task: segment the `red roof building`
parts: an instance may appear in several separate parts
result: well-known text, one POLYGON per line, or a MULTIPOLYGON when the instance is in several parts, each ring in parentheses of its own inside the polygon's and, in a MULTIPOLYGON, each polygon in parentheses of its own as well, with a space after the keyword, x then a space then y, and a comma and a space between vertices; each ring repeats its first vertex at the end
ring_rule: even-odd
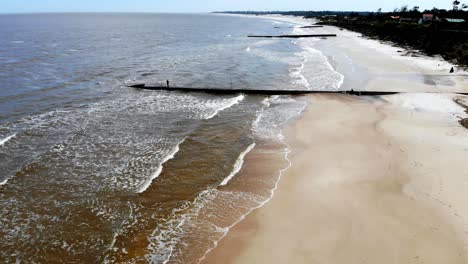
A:
POLYGON ((432 14, 423 14, 423 21, 433 21, 434 19, 434 15, 432 14))

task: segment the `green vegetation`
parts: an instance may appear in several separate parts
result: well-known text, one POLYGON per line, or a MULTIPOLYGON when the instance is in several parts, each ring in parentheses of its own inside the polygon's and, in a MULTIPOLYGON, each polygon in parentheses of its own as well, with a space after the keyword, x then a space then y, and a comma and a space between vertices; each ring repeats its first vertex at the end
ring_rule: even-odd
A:
POLYGON ((454 6, 453 10, 443 10, 435 8, 431 10, 419 11, 419 7, 415 7, 411 9, 406 6, 388 13, 376 12, 363 15, 356 13, 352 13, 348 15, 324 16, 314 16, 320 19, 320 24, 337 26, 361 33, 366 36, 387 41, 391 41, 401 46, 419 50, 429 55, 439 54, 446 59, 468 68, 468 11, 467 13, 468 5, 460 5, 460 1, 453 1, 454 6))
POLYGON ((333 15, 341 15, 345 16, 350 14, 352 13, 356 13, 360 15, 367 15, 371 13, 372 12, 363 12, 341 11, 224 11, 222 12, 213 12, 216 13, 232 14, 255 15, 278 15, 299 16, 309 18, 322 16, 333 15))
POLYGON ((278 11, 268 12, 246 11, 220 12, 223 13, 257 15, 265 15, 270 14, 300 16, 307 18, 318 18, 321 22, 318 24, 332 25, 358 32, 370 37, 393 42, 403 47, 407 48, 416 49, 429 55, 439 54, 448 60, 465 67, 468 67, 468 4, 462 4, 459 0, 452 1, 453 10, 447 10, 434 8, 430 10, 421 11, 418 6, 411 8, 404 6, 391 12, 381 12, 381 8, 376 12, 317 11, 278 11))

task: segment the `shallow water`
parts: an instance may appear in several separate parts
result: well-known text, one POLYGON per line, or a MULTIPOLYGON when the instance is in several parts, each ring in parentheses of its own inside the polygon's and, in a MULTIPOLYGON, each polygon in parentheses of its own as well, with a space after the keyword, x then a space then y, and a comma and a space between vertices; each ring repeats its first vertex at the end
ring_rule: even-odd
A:
POLYGON ((125 14, 41 14, 37 15, 0 15, 0 162, 0 261, 5 262, 23 261, 29 263, 78 262, 82 263, 121 262, 187 263, 196 262, 245 214, 266 202, 271 196, 282 170, 289 166, 286 157, 289 148, 282 142, 281 127, 302 112, 306 104, 301 98, 256 96, 237 94, 226 96, 159 91, 145 91, 127 88, 124 84, 132 81, 158 83, 169 79, 173 85, 184 86, 230 88, 306 89, 310 88, 335 89, 342 81, 323 56, 308 43, 269 39, 249 39, 244 36, 254 33, 271 34, 290 33, 292 25, 262 19, 212 15, 125 14), (244 164, 245 156, 254 157, 260 164, 244 164), (261 160, 272 163, 262 169, 261 160))

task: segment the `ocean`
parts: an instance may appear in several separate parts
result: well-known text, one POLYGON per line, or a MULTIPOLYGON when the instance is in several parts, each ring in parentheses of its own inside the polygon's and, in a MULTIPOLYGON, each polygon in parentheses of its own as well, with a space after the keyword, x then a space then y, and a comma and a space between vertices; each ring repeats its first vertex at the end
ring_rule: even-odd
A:
POLYGON ((260 18, 204 14, 38 14, 0 15, 0 263, 200 263, 232 226, 253 210, 265 204, 272 196, 283 171, 291 165, 288 159, 289 147, 283 140, 282 128, 297 119, 307 106, 305 98, 285 96, 226 95, 140 90, 126 87, 129 82, 164 84, 168 79, 173 86, 213 88, 260 89, 312 89, 335 90, 340 88, 343 78, 314 46, 318 40, 253 39, 245 37, 250 34, 299 34, 308 30, 291 23, 260 18))

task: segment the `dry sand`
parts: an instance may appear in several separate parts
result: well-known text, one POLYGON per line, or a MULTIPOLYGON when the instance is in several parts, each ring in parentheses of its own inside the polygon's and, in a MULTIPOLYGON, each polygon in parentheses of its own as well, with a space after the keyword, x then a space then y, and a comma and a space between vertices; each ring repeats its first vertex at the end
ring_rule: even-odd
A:
MULTIPOLYGON (((423 95, 396 95, 381 97, 359 97, 340 95, 313 95, 308 97, 309 106, 301 118, 286 130, 286 140, 292 147, 291 161, 293 165, 284 175, 272 200, 265 206, 248 215, 245 220, 236 225, 207 257, 203 263, 436 263, 468 263, 468 196, 465 192, 468 188, 468 131, 457 122, 457 115, 463 115, 451 103, 452 95, 429 96, 423 95)), ((338 55, 331 58, 338 69, 342 69, 349 87, 358 83, 365 89, 396 89, 410 92, 428 88, 441 91, 450 88, 468 90, 467 81, 456 76, 445 78, 442 83, 425 82, 424 76, 437 74, 443 70, 430 70, 431 59, 415 61, 389 55, 388 51, 367 45, 365 40, 355 39, 346 43, 338 39, 324 54, 339 50, 352 60, 352 65, 338 55), (352 70, 360 77, 360 81, 353 80, 352 70), (380 54, 378 61, 372 58, 380 54)))
MULTIPOLYGON (((468 92, 468 72, 454 64, 443 60, 439 57, 429 57, 412 50, 411 51, 376 40, 365 38, 361 34, 347 30, 341 30, 336 27, 326 26, 320 28, 304 29, 295 33, 300 34, 336 34, 337 38, 329 38, 325 41, 321 41, 316 44, 317 48, 324 53, 337 71, 346 76, 347 83, 341 88, 360 90, 410 92, 468 92), (456 71, 453 75, 449 73, 452 66, 456 71)), ((271 15, 273 16, 259 16, 263 18, 302 25, 309 25, 316 21, 296 17, 271 15)))

